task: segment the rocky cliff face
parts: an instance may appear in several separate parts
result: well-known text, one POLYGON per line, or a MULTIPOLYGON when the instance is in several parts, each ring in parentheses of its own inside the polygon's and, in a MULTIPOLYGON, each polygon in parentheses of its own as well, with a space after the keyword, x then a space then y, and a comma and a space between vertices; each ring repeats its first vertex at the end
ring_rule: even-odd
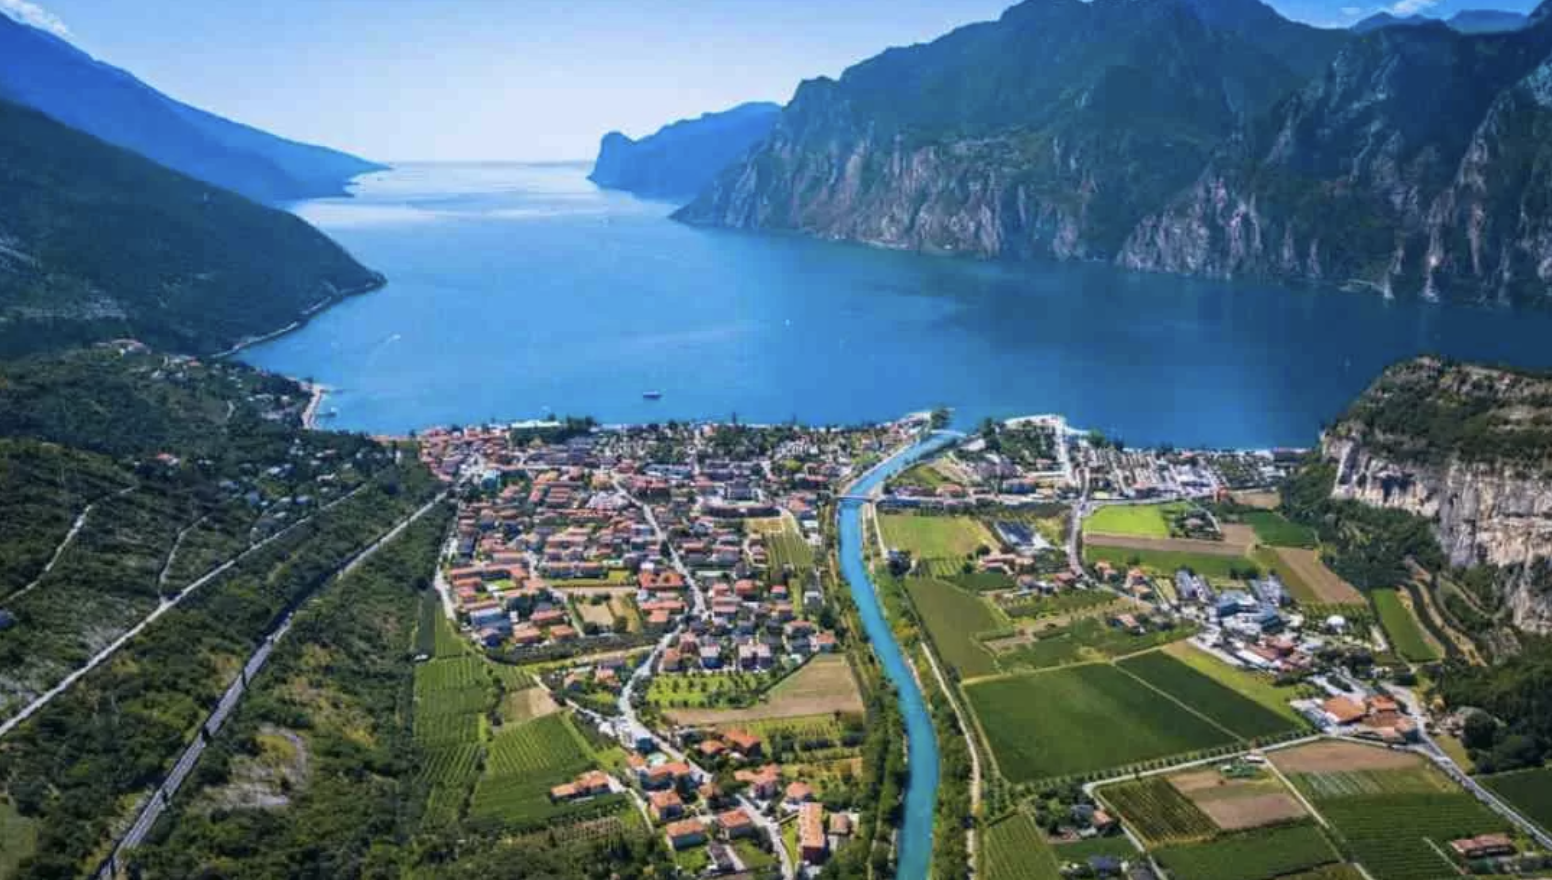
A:
POLYGON ((1545 148, 1545 66, 1552 51, 1552 22, 1514 33, 1464 36, 1438 23, 1380 30, 1344 49, 1324 75, 1282 103, 1249 133, 1222 148, 1199 178, 1164 210, 1144 217, 1123 248, 1118 262, 1131 268, 1225 277, 1254 276, 1361 285, 1394 294, 1504 301, 1543 300, 1549 295, 1545 148))
POLYGON ((1516 625, 1532 632, 1552 633, 1552 590, 1545 581, 1545 567, 1552 554, 1552 437, 1542 420, 1552 413, 1552 378, 1422 359, 1390 369, 1322 439, 1321 452, 1338 466, 1332 495, 1379 507, 1403 510, 1433 521, 1440 544, 1455 566, 1496 565, 1504 603, 1516 625))
POLYGON ((768 103, 749 103, 718 113, 709 113, 695 119, 673 123, 638 141, 618 132, 609 132, 602 140, 599 153, 589 179, 603 187, 631 191, 645 196, 667 198, 689 198, 713 180, 721 170, 742 157, 751 146, 766 138, 781 109, 779 105, 768 103))
POLYGON ((1009 10, 1000 21, 964 27, 931 44, 890 51, 850 69, 839 79, 804 82, 763 146, 724 173, 676 217, 692 223, 790 231, 926 252, 1012 258, 1112 259, 1138 219, 1190 183, 1220 140, 1327 61, 1345 37, 1287 22, 1254 0, 1031 0, 1009 10))

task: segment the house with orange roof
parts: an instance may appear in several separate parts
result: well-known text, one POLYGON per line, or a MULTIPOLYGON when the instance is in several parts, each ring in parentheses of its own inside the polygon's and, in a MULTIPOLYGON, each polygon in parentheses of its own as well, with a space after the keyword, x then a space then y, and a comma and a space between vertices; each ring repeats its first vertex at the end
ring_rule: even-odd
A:
POLYGON ((823 806, 816 802, 805 802, 798 809, 798 840, 800 856, 803 862, 810 864, 820 864, 826 859, 828 843, 823 820, 823 806))
POLYGON ((670 823, 665 830, 665 837, 670 847, 676 850, 684 849, 705 843, 707 839, 706 828, 700 820, 692 818, 670 823))
POLYGON ((755 822, 743 807, 737 807, 718 814, 716 818, 717 824, 724 836, 730 839, 752 835, 756 830, 755 822))

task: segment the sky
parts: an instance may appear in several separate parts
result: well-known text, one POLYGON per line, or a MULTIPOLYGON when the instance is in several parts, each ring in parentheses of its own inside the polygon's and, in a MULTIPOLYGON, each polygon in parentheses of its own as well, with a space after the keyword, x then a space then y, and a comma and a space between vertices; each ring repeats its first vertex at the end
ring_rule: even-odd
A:
MULTIPOLYGON (((121 67, 179 100, 288 137, 334 146, 380 161, 580 160, 593 158, 600 136, 613 128, 639 138, 668 122, 752 100, 786 101, 802 79, 837 73, 887 47, 929 40, 961 24, 995 18, 1012 0, 309 0, 0 0, 0 11, 59 34, 100 59, 121 67)), ((1273 6, 1291 18, 1333 27, 1382 10, 1445 16, 1457 9, 1490 5, 1479 0, 1391 0, 1383 5, 1352 0, 1274 0, 1273 6)), ((1536 0, 1491 0, 1492 7, 1528 12, 1536 0)))

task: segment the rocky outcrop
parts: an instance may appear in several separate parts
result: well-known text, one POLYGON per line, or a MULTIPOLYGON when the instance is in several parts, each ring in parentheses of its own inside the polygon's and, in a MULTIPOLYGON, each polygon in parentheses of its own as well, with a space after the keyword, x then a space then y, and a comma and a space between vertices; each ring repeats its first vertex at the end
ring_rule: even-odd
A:
POLYGON ((605 135, 589 179, 605 188, 626 190, 648 197, 688 199, 712 181, 720 171, 742 157, 755 144, 763 140, 774 125, 782 107, 771 103, 747 103, 722 112, 705 114, 695 119, 675 122, 638 141, 616 131, 605 135))
POLYGON ((780 230, 926 252, 1005 258, 1112 259, 1138 220, 1192 182, 1218 143, 1327 62, 1347 36, 1289 23, 1255 0, 1031 0, 1009 9, 999 21, 964 27, 932 43, 885 52, 846 71, 840 79, 804 82, 763 145, 723 174, 675 217, 696 224, 780 230))
POLYGON ((1411 513, 1429 520, 1444 551, 1454 566, 1497 566, 1503 603, 1517 626, 1531 632, 1552 633, 1552 592, 1545 581, 1547 563, 1552 557, 1552 440, 1541 419, 1552 413, 1552 378, 1423 359, 1392 367, 1322 438, 1321 453, 1338 466, 1332 496, 1411 513))

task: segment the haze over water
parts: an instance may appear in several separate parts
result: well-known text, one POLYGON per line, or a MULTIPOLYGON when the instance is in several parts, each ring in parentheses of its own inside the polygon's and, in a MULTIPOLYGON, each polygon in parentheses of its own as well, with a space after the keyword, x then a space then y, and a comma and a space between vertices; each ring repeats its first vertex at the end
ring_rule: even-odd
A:
POLYGON ((409 165, 361 180, 356 198, 307 202, 295 209, 391 280, 387 288, 331 308, 299 331, 246 352, 253 365, 333 385, 334 428, 399 432, 433 425, 585 413, 608 423, 708 418, 841 424, 884 419, 942 404, 955 407, 961 421, 1051 411, 1135 443, 1226 446, 1303 445, 1388 363, 1419 352, 1552 368, 1552 314, 1386 300, 1375 295, 1210 282, 1121 272, 1107 266, 1006 265, 922 256, 795 238, 690 228, 667 219, 674 206, 596 189, 580 165, 409 165))

